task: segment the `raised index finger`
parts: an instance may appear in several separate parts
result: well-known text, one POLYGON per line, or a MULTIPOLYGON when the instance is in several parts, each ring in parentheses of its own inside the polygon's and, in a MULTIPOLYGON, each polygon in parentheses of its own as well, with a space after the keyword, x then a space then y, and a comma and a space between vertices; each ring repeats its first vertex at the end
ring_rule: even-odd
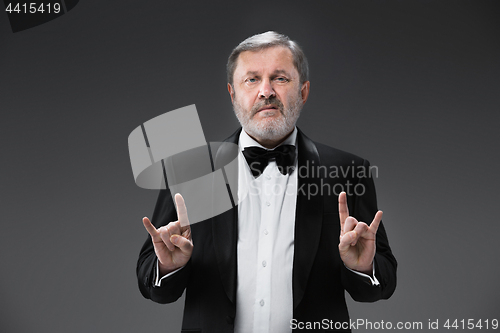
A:
POLYGON ((346 193, 342 191, 339 195, 338 199, 339 205, 339 215, 341 227, 341 234, 343 234, 344 230, 344 225, 345 221, 349 215, 349 212, 347 204, 346 193))
POLYGON ((175 200, 177 209, 178 220, 182 228, 183 227, 188 227, 189 225, 187 210, 184 200, 181 194, 177 193, 175 196, 175 200))

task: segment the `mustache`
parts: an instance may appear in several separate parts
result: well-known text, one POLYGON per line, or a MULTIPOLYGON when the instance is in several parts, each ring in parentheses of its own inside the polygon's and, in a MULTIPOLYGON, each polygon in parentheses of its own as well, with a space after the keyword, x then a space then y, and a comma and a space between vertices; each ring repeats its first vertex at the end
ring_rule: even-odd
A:
POLYGON ((252 112, 251 111, 252 116, 258 112, 258 111, 264 107, 269 106, 275 107, 277 109, 283 114, 284 106, 280 100, 278 98, 274 97, 270 97, 260 101, 255 104, 254 105, 251 110, 252 112))

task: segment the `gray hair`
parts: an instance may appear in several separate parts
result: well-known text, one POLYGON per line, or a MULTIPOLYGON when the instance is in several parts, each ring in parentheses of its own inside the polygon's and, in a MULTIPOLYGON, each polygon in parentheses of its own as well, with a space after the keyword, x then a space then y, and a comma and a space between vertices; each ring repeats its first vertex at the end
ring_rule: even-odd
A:
POLYGON ((273 31, 269 31, 264 33, 258 34, 250 37, 241 42, 236 48, 234 48, 228 59, 226 68, 227 74, 227 79, 229 84, 233 85, 233 78, 237 63, 238 58, 240 54, 245 51, 258 51, 277 46, 282 46, 287 48, 291 51, 293 58, 293 63, 299 74, 301 83, 308 81, 309 73, 309 69, 307 60, 302 50, 298 44, 285 35, 273 31))

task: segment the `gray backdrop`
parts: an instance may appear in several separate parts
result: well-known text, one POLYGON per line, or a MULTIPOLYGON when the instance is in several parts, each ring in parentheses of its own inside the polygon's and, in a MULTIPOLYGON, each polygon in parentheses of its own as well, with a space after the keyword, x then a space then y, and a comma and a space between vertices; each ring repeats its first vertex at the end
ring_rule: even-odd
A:
POLYGON ((55 21, 18 33, 12 33, 5 13, 0 14, 0 94, 2 158, 1 170, 0 295, 0 332, 179 332, 183 302, 161 306, 141 297, 135 277, 136 258, 147 235, 140 218, 151 215, 158 193, 138 188, 133 181, 126 138, 135 127, 159 114, 195 103, 208 141, 221 141, 237 128, 226 87, 225 63, 230 50, 245 37, 272 29, 289 35, 302 45, 310 61, 311 93, 298 126, 314 140, 363 156, 379 167, 378 198, 393 251, 399 262, 398 287, 391 300, 368 304, 349 302, 351 317, 377 321, 422 321, 425 328, 429 319, 500 319, 498 200, 500 75, 499 6, 495 1, 287 1, 201 2, 86 0, 55 21))

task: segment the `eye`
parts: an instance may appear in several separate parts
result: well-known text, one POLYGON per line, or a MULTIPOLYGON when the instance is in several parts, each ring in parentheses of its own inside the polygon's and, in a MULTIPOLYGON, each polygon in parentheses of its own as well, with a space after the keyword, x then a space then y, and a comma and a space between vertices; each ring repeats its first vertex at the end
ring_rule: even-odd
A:
POLYGON ((281 83, 288 82, 288 79, 284 77, 277 77, 275 80, 281 83))
POLYGON ((257 78, 247 78, 245 81, 248 83, 255 83, 257 82, 257 78))

